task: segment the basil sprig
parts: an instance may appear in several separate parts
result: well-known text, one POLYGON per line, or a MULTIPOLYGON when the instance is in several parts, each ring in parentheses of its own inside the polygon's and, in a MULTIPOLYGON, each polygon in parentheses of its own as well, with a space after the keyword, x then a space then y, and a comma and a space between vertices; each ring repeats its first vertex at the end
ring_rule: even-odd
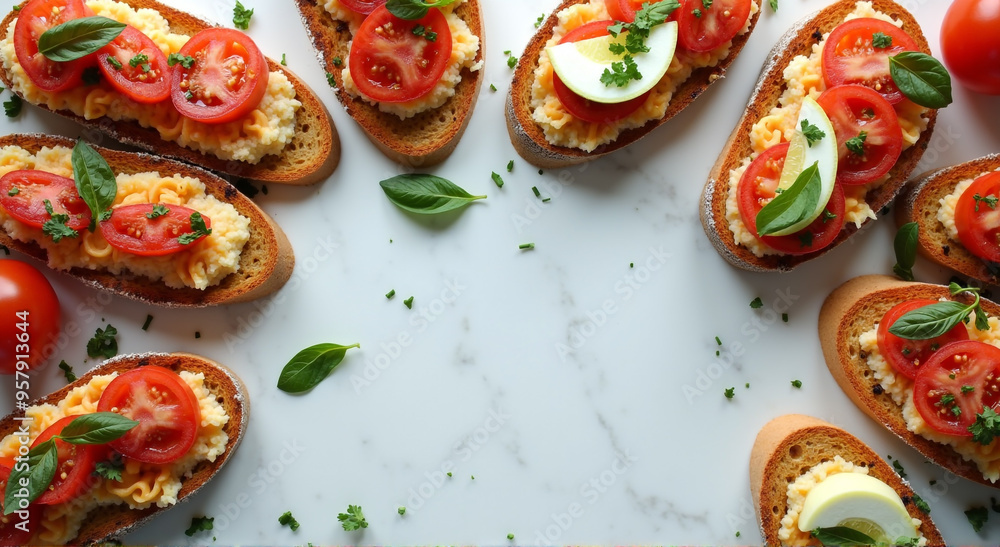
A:
POLYGON ((388 0, 386 7, 388 11, 400 19, 409 20, 413 20, 420 19, 426 16, 430 8, 440 8, 451 4, 458 0, 434 0, 430 1, 420 0, 388 0))
POLYGON ((89 230, 95 231, 97 220, 105 220, 110 217, 111 206, 114 202, 117 192, 117 183, 113 172, 103 157, 87 144, 80 139, 74 147, 71 160, 76 187, 81 197, 91 210, 92 218, 89 230))
POLYGON ((779 194, 774 198, 759 211, 756 218, 757 231, 760 236, 765 236, 773 234, 801 222, 810 214, 814 212, 819 201, 822 186, 818 168, 818 161, 801 173, 790 187, 779 194))
POLYGON ((814 529, 809 533, 825 545, 876 545, 876 540, 864 533, 848 527, 842 526, 834 526, 836 527, 818 528, 814 529))
POLYGON ((956 296, 964 291, 974 295, 974 302, 968 305, 955 301, 939 302, 918 308, 906 313, 892 324, 889 329, 890 333, 901 338, 913 340, 927 340, 943 335, 962 322, 967 320, 969 313, 975 312, 975 324, 977 329, 981 331, 989 330, 988 317, 982 309, 980 303, 979 288, 963 287, 953 282, 949 286, 950 295, 956 296))
POLYGON ((310 390, 323 381, 343 359, 347 351, 352 348, 360 348, 360 344, 345 346, 329 343, 324 343, 312 346, 301 351, 292 358, 284 367, 279 377, 277 387, 288 393, 300 393, 310 390))
POLYGON ((72 61, 84 57, 97 51, 118 37, 128 25, 100 15, 74 19, 48 29, 39 37, 38 46, 38 51, 50 60, 60 62, 72 61))
POLYGON ((919 230, 919 226, 917 222, 911 222, 900 227, 894 239, 894 248, 896 259, 896 263, 893 267, 893 272, 902 279, 908 281, 914 281, 912 269, 915 263, 917 245, 919 230))
POLYGON ((905 51, 889 58, 890 74, 895 84, 904 95, 916 104, 929 108, 942 108, 952 103, 952 90, 950 74, 940 61, 931 56, 921 52, 905 51))
POLYGON ((462 188, 447 180, 436 176, 425 174, 403 174, 381 181, 380 185, 389 200, 397 206, 405 210, 419 214, 436 214, 460 208, 475 200, 486 199, 485 195, 473 196, 462 188))
POLYGON ((99 412, 81 416, 73 420, 57 435, 31 449, 28 453, 26 462, 18 462, 11 471, 4 494, 4 516, 21 509, 20 505, 25 498, 29 504, 33 502, 47 490, 53 479, 58 467, 58 449, 55 439, 78 445, 106 444, 122 437, 139 423, 118 414, 109 412, 99 412), (22 480, 26 483, 27 497, 19 496, 22 480))

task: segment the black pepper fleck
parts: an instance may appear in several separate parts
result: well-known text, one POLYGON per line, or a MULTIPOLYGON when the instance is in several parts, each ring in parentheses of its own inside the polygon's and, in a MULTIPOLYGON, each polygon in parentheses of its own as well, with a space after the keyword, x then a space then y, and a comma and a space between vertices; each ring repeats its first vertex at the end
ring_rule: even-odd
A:
POLYGON ((812 36, 816 41, 820 41, 823 37, 823 33, 818 29, 813 32, 812 36))
POLYGON ((884 388, 879 384, 877 384, 873 386, 872 390, 875 395, 880 395, 884 393, 884 388))
POLYGON ((948 245, 943 245, 942 247, 942 251, 945 256, 948 256, 950 252, 950 246, 948 245))
POLYGON ((883 216, 888 215, 890 211, 890 207, 887 205, 880 210, 879 214, 883 216))
POLYGON ((867 359, 869 353, 863 350, 860 350, 859 353, 859 357, 862 359, 867 359))
POLYGON ((905 505, 909 505, 912 500, 910 496, 904 495, 905 496, 901 496, 901 500, 904 504, 905 505))

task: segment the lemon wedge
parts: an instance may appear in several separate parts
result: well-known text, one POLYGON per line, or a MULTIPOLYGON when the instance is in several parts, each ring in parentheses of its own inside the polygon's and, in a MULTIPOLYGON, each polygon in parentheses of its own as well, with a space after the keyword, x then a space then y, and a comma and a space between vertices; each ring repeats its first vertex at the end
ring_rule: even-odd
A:
POLYGON ((866 534, 877 542, 890 543, 901 536, 918 538, 918 533, 899 495, 889 486, 875 477, 858 473, 839 473, 828 477, 815 486, 806 496, 798 522, 798 528, 805 532, 820 528, 844 526, 866 534))

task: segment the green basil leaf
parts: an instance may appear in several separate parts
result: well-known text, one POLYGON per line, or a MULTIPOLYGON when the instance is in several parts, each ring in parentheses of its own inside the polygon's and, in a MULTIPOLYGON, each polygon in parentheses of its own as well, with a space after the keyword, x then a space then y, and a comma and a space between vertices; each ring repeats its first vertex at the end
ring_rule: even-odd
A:
POLYGON ((50 60, 60 62, 72 61, 84 57, 97 51, 118 37, 127 25, 106 17, 98 16, 91 16, 71 20, 51 28, 44 32, 38 40, 38 51, 50 60))
POLYGON ((908 281, 914 281, 912 270, 915 263, 919 229, 918 222, 911 222, 900 227, 894 239, 894 248, 896 260, 893 270, 901 279, 908 281))
POLYGON ((386 7, 388 11, 400 19, 409 20, 414 20, 422 18, 428 14, 428 8, 421 0, 388 0, 386 7))
POLYGON ((818 161, 802 171, 791 187, 780 193, 759 211, 756 218, 758 234, 762 236, 769 235, 799 223, 815 210, 818 203, 821 190, 821 179, 818 169, 818 161))
POLYGON ((110 412, 98 412, 83 415, 75 419, 63 429, 59 436, 61 440, 72 444, 83 445, 106 444, 120 438, 140 423, 116 413, 110 412))
POLYGON ((811 535, 825 545, 829 546, 836 545, 873 545, 877 542, 873 538, 862 532, 843 526, 835 526, 837 527, 817 528, 810 532, 811 535))
POLYGON ((929 108, 942 108, 952 103, 952 93, 951 78, 946 68, 936 58, 920 52, 905 51, 889 58, 890 70, 893 81, 903 94, 916 104, 929 108))
POLYGON ((348 349, 355 348, 361 348, 359 344, 344 346, 329 343, 313 345, 301 351, 293 357, 283 369, 280 375, 277 386, 280 390, 290 393, 300 393, 310 390, 324 380, 343 359, 348 349))
POLYGON ((117 192, 117 183, 113 172, 103 157, 87 144, 81 140, 74 146, 71 159, 76 187, 81 197, 91 210, 92 216, 90 230, 94 231, 96 227, 96 221, 113 205, 117 192))
POLYGON ((20 509, 20 501, 26 499, 29 504, 34 501, 45 492, 53 479, 58 465, 58 450, 54 442, 51 438, 28 451, 27 462, 18 462, 8 477, 4 498, 4 516, 20 509), (27 478, 27 498, 17 496, 21 491, 20 483, 22 478, 27 478))
POLYGON ((918 308, 906 313, 890 326, 889 332, 901 338, 916 340, 925 340, 937 337, 946 333, 964 320, 974 307, 955 301, 947 301, 932 304, 918 308))
POLYGON ((403 174, 381 181, 380 185, 389 200, 397 206, 405 210, 419 214, 436 214, 460 208, 475 200, 486 199, 485 195, 473 196, 460 187, 445 179, 436 176, 425 174, 403 174))

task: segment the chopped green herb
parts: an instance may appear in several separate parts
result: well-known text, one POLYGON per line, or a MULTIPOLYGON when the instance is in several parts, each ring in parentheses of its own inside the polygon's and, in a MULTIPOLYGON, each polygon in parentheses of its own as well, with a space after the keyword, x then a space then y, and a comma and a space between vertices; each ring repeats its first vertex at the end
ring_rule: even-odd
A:
POLYGON ((293 532, 299 529, 300 525, 296 519, 292 515, 291 511, 287 511, 278 518, 279 524, 283 526, 288 526, 293 532))
POLYGON ((612 62, 611 69, 605 69, 601 76, 600 81, 608 87, 614 85, 618 87, 623 87, 633 80, 641 80, 642 76, 634 59, 631 55, 625 55, 622 62, 612 62))
POLYGON ((397 292, 393 289, 386 293, 385 296, 388 299, 392 299, 396 293, 397 292))
POLYGON ((286 58, 286 54, 284 53, 283 52, 282 57, 280 63, 281 65, 286 66, 287 66, 286 58))
POLYGON ((928 504, 918 495, 915 492, 912 497, 912 501, 917 508, 925 514, 930 514, 931 510, 928 504))
POLYGON ((139 65, 148 63, 150 58, 145 54, 141 53, 132 57, 129 61, 129 65, 133 68, 137 68, 139 65))
POLYGON ((251 19, 254 13, 253 9, 246 9, 239 0, 237 0, 233 12, 233 23, 236 28, 243 30, 247 30, 251 19))
POLYGON ((733 399, 735 395, 735 387, 731 387, 724 390, 724 396, 728 399, 733 399))
POLYGON ((984 405, 983 411, 977 414, 975 422, 966 429, 973 434, 973 440, 983 445, 988 445, 993 441, 995 437, 1000 436, 1000 415, 995 412, 989 407, 984 405))
POLYGON ((702 17, 702 13, 700 9, 696 8, 692 10, 692 14, 697 18, 701 18, 702 17))
POLYGON ((992 194, 989 194, 985 197, 983 197, 978 193, 973 196, 975 203, 975 212, 979 212, 979 206, 980 202, 983 202, 992 209, 996 209, 997 204, 1000 199, 996 196, 992 194))
POLYGON ((507 535, 507 539, 510 540, 514 540, 515 537, 513 533, 508 533, 507 535))
POLYGON ((522 250, 528 250, 536 248, 534 243, 523 243, 525 244, 520 244, 518 248, 522 250))
POLYGON ((151 212, 145 214, 146 218, 151 219, 155 219, 161 216, 167 215, 171 211, 161 203, 156 203, 153 207, 151 212))
POLYGON ((212 233, 212 229, 208 228, 200 212, 195 211, 190 217, 190 226, 192 231, 181 235, 177 240, 183 245, 187 245, 192 243, 204 236, 210 235, 212 233))
POLYGON ((545 15, 544 13, 539 16, 534 24, 534 28, 539 28, 543 21, 544 21, 545 15))
POLYGON ((337 67, 341 67, 343 65, 343 61, 341 57, 340 56, 336 56, 332 59, 332 63, 337 67))
POLYGON ((402 506, 400 506, 397 510, 398 514, 401 516, 405 515, 406 511, 406 507, 402 506))
POLYGON ((837 215, 833 213, 832 213, 828 210, 824 209, 823 214, 823 222, 824 224, 830 220, 831 220, 837 217, 837 215))
POLYGON ((146 318, 143 325, 142 326, 142 330, 144 331, 148 331, 148 329, 153 319, 152 315, 147 314, 146 318))
POLYGON ((720 338, 721 337, 716 336, 715 339, 716 342, 718 346, 722 346, 722 342, 720 338))
POLYGON ((532 188, 532 191, 536 197, 540 197, 540 192, 535 185, 532 188))
POLYGON ((167 59, 167 64, 171 67, 177 64, 181 64, 182 68, 191 69, 194 63, 194 58, 190 56, 182 55, 178 53, 171 53, 167 59))
POLYGON ((116 328, 109 324, 103 329, 97 327, 94 337, 89 340, 87 344, 87 355, 93 358, 99 357, 110 358, 118 354, 118 345, 115 337, 118 333, 116 328))
POLYGON ((800 388, 802 387, 802 383, 801 381, 796 379, 796 380, 791 381, 791 385, 796 388, 800 388))
POLYGON ((886 34, 879 32, 874 32, 872 39, 872 47, 879 49, 883 49, 891 47, 892 43, 892 37, 886 34))
POLYGON ((110 66, 116 70, 121 70, 123 67, 122 62, 118 61, 116 57, 109 55, 107 58, 107 62, 110 66))
POLYGON ((495 84, 491 83, 490 85, 490 89, 492 92, 496 92, 497 90, 497 86, 496 88, 495 84))
POLYGON ((802 120, 801 124, 802 134, 806 137, 808 145, 810 147, 816 142, 824 138, 827 135, 823 131, 816 126, 812 124, 807 120, 802 120))
POLYGON ((515 68, 518 62, 518 58, 512 55, 511 55, 509 51, 508 51, 504 54, 508 55, 507 63, 508 67, 512 69, 515 68))
POLYGON ((512 172, 512 171, 514 167, 514 160, 510 160, 506 166, 507 172, 512 172))
POLYGON ((753 309, 759 309, 763 307, 763 303, 761 298, 759 297, 755 297, 750 303, 750 307, 753 309))
POLYGON ((201 338, 201 334, 200 331, 196 331, 195 334, 195 339, 199 339, 201 338))
POLYGON ((987 522, 989 514, 987 508, 983 506, 970 508, 964 512, 970 524, 975 532, 979 532, 985 524, 987 522))
POLYGON ((411 296, 403 301, 404 305, 409 309, 412 309, 412 305, 414 298, 415 297, 411 296))
POLYGON ((190 537, 202 531, 209 531, 213 530, 214 524, 214 518, 206 517, 193 517, 190 527, 185 531, 185 535, 190 537))
POLYGON ((125 467, 120 455, 115 451, 110 460, 97 463, 93 474, 108 480, 122 482, 122 473, 125 467))
POLYGON ((867 137, 867 131, 860 131, 858 136, 848 139, 845 143, 846 148, 851 152, 858 156, 863 156, 865 153, 864 144, 867 137))
POLYGON ((504 180, 503 179, 499 174, 495 172, 491 172, 491 178, 498 188, 502 188, 504 184, 504 180))
POLYGON ((970 393, 974 391, 974 386, 968 385, 963 385, 961 388, 961 392, 964 394, 970 393))
POLYGON ((19 95, 12 94, 9 100, 4 102, 3 105, 6 117, 13 118, 18 116, 22 109, 22 101, 19 95))
POLYGON ((902 478, 906 478, 907 475, 903 466, 898 460, 893 460, 892 463, 894 469, 898 475, 902 478))
POLYGON ((12 186, 8 191, 7 195, 11 197, 18 195, 20 191, 18 187, 14 186, 12 186))
POLYGON ((772 10, 772 11, 776 12, 778 9, 778 0, 769 0, 769 4, 772 10))
POLYGON ((67 383, 71 383, 77 380, 77 377, 74 372, 72 368, 65 360, 61 360, 58 366, 63 372, 67 383))
POLYGON ((788 313, 782 313, 782 321, 786 323, 788 323, 788 313))

